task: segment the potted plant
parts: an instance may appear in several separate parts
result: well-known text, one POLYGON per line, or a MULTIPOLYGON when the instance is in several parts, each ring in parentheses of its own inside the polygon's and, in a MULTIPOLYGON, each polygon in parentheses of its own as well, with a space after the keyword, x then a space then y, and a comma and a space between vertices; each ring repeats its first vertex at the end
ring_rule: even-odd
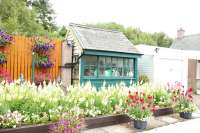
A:
POLYGON ((138 129, 145 129, 147 126, 147 119, 152 116, 154 111, 156 111, 156 107, 153 103, 153 96, 149 95, 147 95, 143 92, 137 92, 139 91, 131 92, 129 90, 128 101, 127 99, 128 105, 127 110, 127 114, 132 120, 133 118, 134 123, 134 127, 138 129))
POLYGON ((51 42, 47 40, 43 39, 36 39, 35 43, 33 47, 33 51, 35 54, 35 63, 37 67, 42 68, 49 68, 53 66, 53 64, 51 60, 50 59, 50 52, 51 52, 50 50, 55 48, 55 45, 51 42))
POLYGON ((183 91, 185 90, 180 91, 182 90, 178 90, 174 92, 174 96, 173 99, 175 103, 174 110, 179 113, 180 117, 186 119, 191 119, 192 117, 192 111, 193 113, 196 109, 196 107, 194 103, 193 102, 192 92, 192 88, 188 88, 186 92, 183 91))
POLYGON ((35 63, 37 67, 42 68, 49 68, 53 66, 53 64, 49 59, 48 55, 42 55, 36 54, 35 63))

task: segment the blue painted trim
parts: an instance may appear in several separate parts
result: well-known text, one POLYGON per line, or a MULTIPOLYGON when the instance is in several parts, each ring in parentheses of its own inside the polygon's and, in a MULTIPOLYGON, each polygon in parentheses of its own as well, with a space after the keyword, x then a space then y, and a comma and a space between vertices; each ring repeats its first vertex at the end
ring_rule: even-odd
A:
POLYGON ((139 58, 142 54, 127 53, 117 52, 106 51, 92 50, 84 50, 84 54, 87 55, 92 55, 103 56, 118 57, 135 58, 139 58))

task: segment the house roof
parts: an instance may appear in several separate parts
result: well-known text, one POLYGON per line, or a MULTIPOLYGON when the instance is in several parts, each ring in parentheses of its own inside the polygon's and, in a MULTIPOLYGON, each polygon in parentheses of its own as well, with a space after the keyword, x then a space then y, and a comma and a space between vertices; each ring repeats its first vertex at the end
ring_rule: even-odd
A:
POLYGON ((177 38, 172 44, 170 48, 176 49, 187 50, 200 50, 200 34, 197 34, 193 35, 185 36, 182 38, 177 38))
POLYGON ((77 24, 70 24, 70 25, 76 36, 79 41, 80 44, 83 49, 93 50, 108 51, 118 52, 127 53, 131 53, 140 54, 139 52, 131 42, 127 39, 123 33, 118 31, 112 30, 102 29, 90 26, 83 25, 77 24))

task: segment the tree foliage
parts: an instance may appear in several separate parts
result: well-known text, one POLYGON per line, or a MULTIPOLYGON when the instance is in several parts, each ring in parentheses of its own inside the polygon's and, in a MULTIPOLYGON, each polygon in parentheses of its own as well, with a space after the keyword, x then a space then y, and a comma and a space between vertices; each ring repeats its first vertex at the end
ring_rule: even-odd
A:
POLYGON ((40 34, 44 32, 45 31, 41 25, 36 22, 36 15, 37 15, 34 10, 29 9, 24 1, 25 0, 0 0, 0 28, 10 33, 23 34, 30 35, 36 33, 40 34))
POLYGON ((32 8, 36 11, 37 15, 37 22, 41 24, 45 30, 50 31, 55 31, 57 28, 54 22, 54 13, 55 13, 51 6, 50 2, 48 1, 50 0, 25 0, 27 5, 28 6, 32 8))
POLYGON ((59 34, 59 30, 56 26, 54 22, 54 11, 51 6, 49 0, 0 0, 0 28, 9 33, 15 34, 26 35, 30 36, 31 35, 47 35, 50 37, 64 37, 59 34))
POLYGON ((171 44, 173 40, 164 33, 163 32, 155 33, 151 33, 143 32, 139 29, 138 28, 128 27, 126 28, 122 25, 112 22, 108 23, 98 23, 94 25, 100 28, 111 29, 117 30, 123 32, 130 41, 134 44, 146 44, 156 46, 165 47, 169 47, 171 44))

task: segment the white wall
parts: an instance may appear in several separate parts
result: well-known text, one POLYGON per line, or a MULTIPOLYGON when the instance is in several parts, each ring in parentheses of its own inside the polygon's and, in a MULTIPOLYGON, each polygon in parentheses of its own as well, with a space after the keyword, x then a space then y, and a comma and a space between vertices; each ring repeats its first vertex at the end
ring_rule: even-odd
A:
MULTIPOLYGON (((152 68, 153 76, 152 76, 153 81, 151 81, 155 84, 162 84, 166 85, 169 82, 174 83, 175 81, 182 82, 182 83, 187 89, 188 79, 188 57, 183 50, 176 50, 168 48, 157 47, 153 46, 142 45, 138 45, 137 48, 143 55, 144 53, 144 57, 148 56, 152 56, 153 58, 153 60, 152 67, 148 67, 148 68, 152 68), (156 53, 155 49, 158 48, 158 50, 156 53)), ((144 64, 144 62, 148 63, 148 61, 144 61, 145 57, 144 59, 143 57, 139 59, 139 62, 143 62, 143 65, 148 66, 151 64, 144 64)), ((143 70, 139 70, 139 72, 147 71, 145 68, 145 67, 138 68, 143 70)))

